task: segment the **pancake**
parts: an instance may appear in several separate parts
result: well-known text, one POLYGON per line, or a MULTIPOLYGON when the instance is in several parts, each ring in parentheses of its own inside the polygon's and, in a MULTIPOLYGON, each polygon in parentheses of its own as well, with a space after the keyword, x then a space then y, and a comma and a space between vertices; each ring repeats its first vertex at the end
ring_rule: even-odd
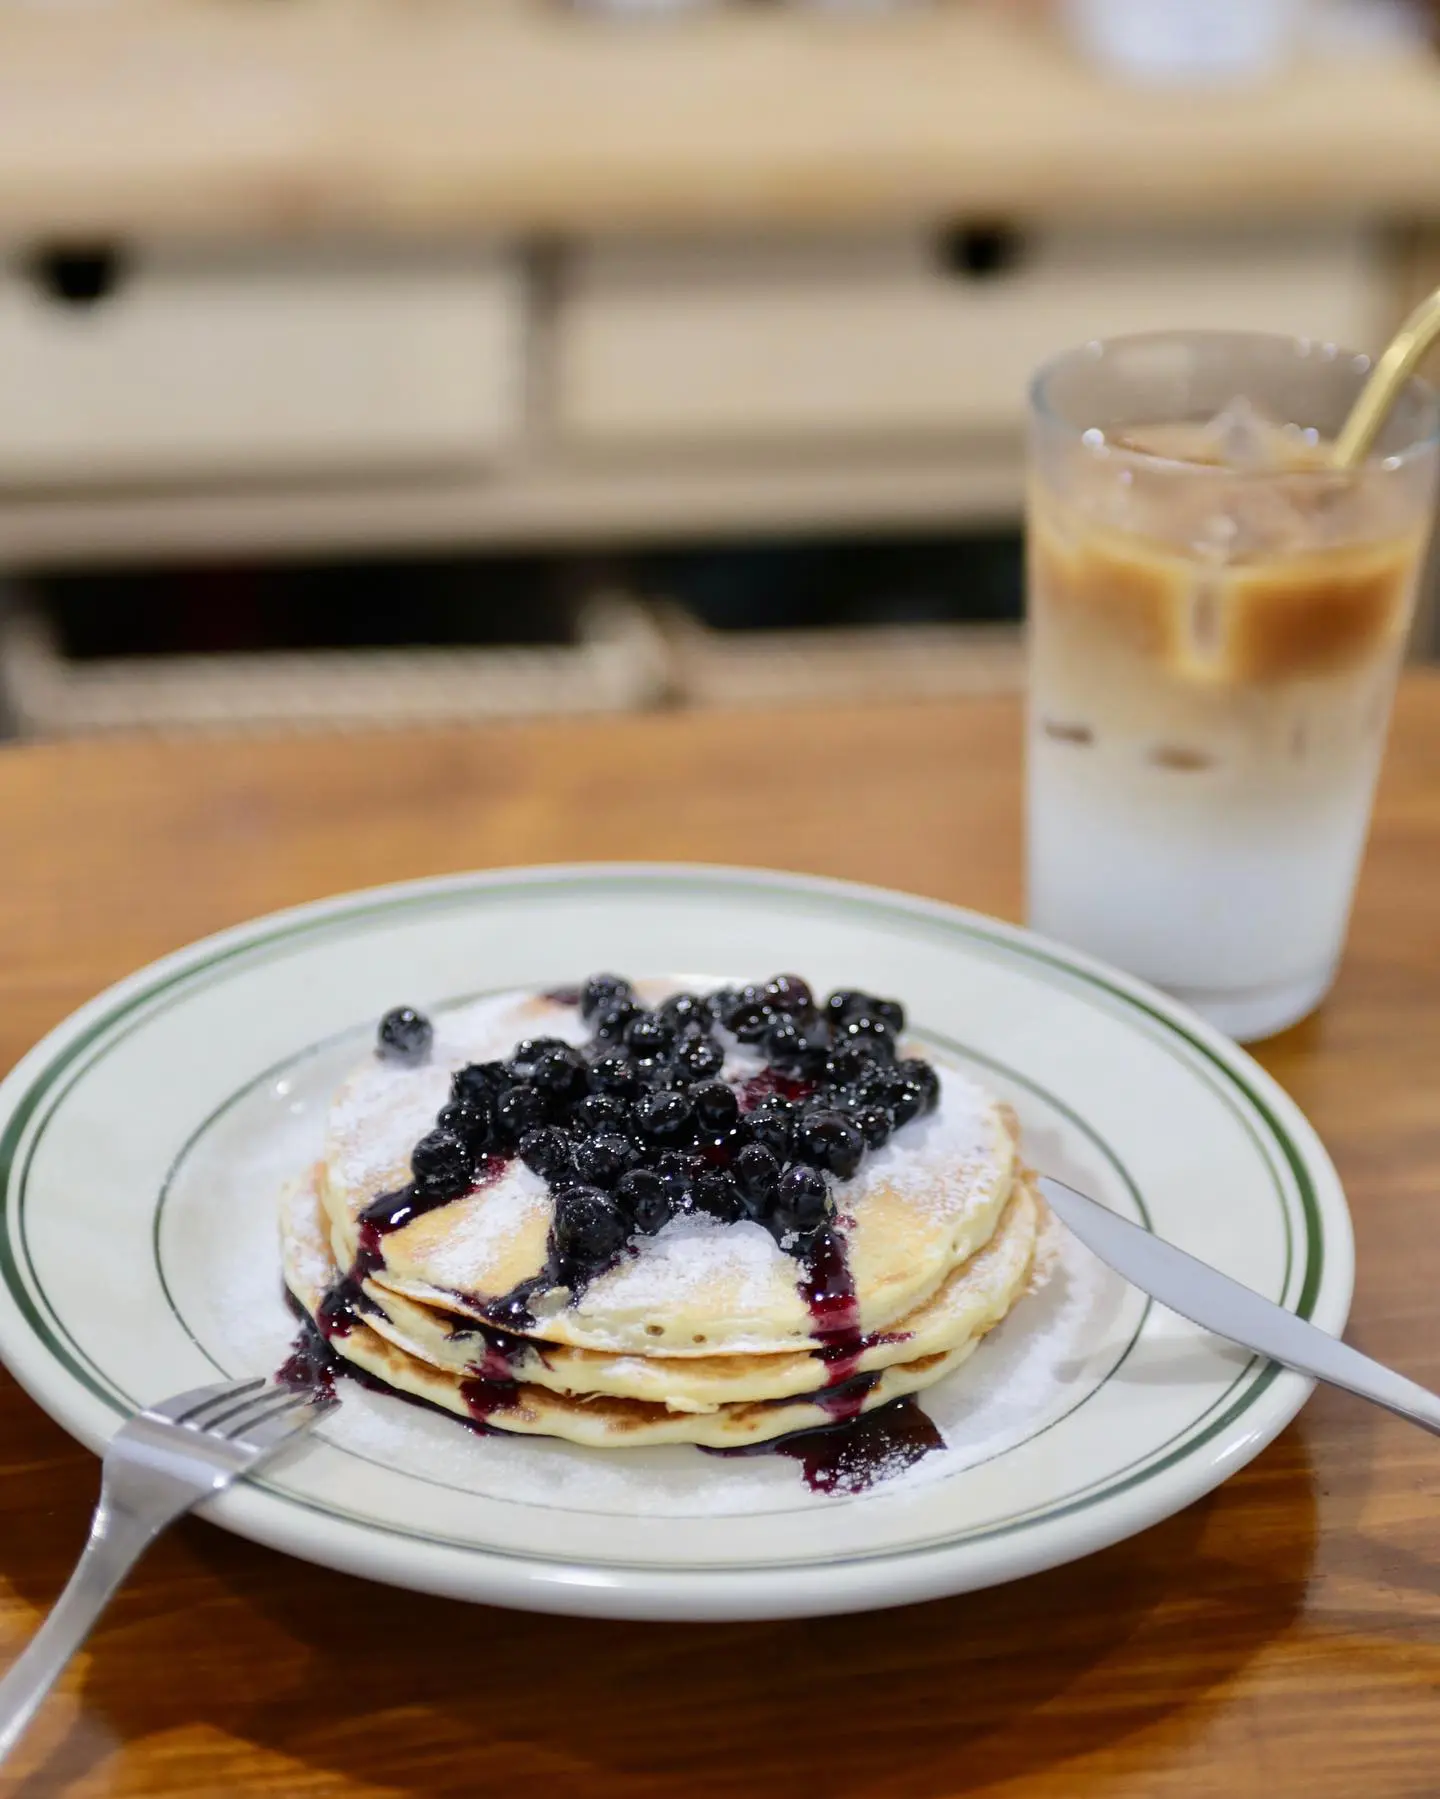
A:
MULTIPOLYGON (((593 1449, 682 1444, 737 1450, 871 1411, 941 1380, 969 1357, 985 1333, 1004 1317, 1030 1278, 1040 1206, 1028 1181, 1018 1183, 989 1242, 945 1283, 944 1294, 912 1319, 914 1330, 903 1342, 872 1346, 881 1359, 844 1365, 844 1383, 825 1391, 825 1363, 813 1355, 691 1358, 647 1357, 640 1368, 624 1366, 631 1358, 529 1346, 509 1381, 476 1376, 486 1362, 458 1363, 464 1338, 453 1339, 446 1367, 414 1352, 433 1343, 414 1306, 400 1315, 417 1333, 409 1340, 393 1316, 363 1315, 329 1339, 332 1352, 388 1387, 468 1420, 512 1433, 555 1437, 593 1449), (711 1402, 704 1410, 675 1405, 672 1396, 707 1395, 711 1402), (751 1396, 718 1404, 718 1392, 744 1390, 751 1396), (803 1377, 809 1381, 782 1394, 774 1389, 803 1377)), ((313 1179, 296 1182, 284 1198, 282 1231, 286 1283, 293 1296, 313 1319, 338 1274, 313 1179)))
POLYGON ((315 1328, 297 1347, 296 1370, 347 1367, 391 1390, 491 1428, 608 1449, 672 1443, 735 1450, 851 1420, 927 1387, 961 1364, 1013 1305, 1030 1280, 1041 1204, 1019 1160, 1015 1116, 965 1075, 907 1055, 899 1003, 846 991, 819 1005, 796 976, 726 995, 719 1013, 693 998, 659 1013, 674 985, 596 979, 587 1002, 599 1024, 582 1021, 577 997, 513 992, 466 1003, 428 1020, 407 1009, 386 1015, 374 1053, 346 1080, 328 1110, 321 1157, 284 1195, 281 1224, 285 1283, 315 1328), (585 1053, 533 1051, 506 1070, 472 1068, 452 1092, 452 1076, 470 1064, 508 1064, 524 1038, 551 1038, 585 1053), (751 1109, 772 1093, 786 1101, 779 1120, 751 1109))
MULTIPOLYGON (((634 1399, 682 1412, 712 1412, 727 1404, 785 1399, 821 1389, 837 1370, 837 1358, 818 1344, 794 1353, 698 1357, 636 1356, 571 1349, 513 1335, 483 1334, 469 1319, 397 1296, 372 1279, 363 1281, 366 1327, 417 1360, 463 1380, 484 1371, 563 1395, 634 1399)), ((1012 1193, 998 1227, 986 1247, 949 1275, 935 1296, 874 1339, 861 1339, 843 1357, 845 1378, 944 1353, 985 1332, 1003 1315, 1024 1283, 1033 1253, 1037 1204, 1028 1176, 1012 1193)), ((337 1274, 313 1178, 297 1184, 285 1198, 283 1226, 287 1281, 294 1296, 313 1315, 316 1299, 337 1274)), ((691 1220, 667 1228, 682 1235, 691 1220)))
MULTIPOLYGON (((988 1241, 1011 1194, 1016 1164, 1015 1136, 996 1101, 957 1071, 938 1069, 942 1096, 936 1113, 909 1122, 835 1189, 862 1335, 884 1333, 938 1292, 949 1275, 988 1241)), ((594 1352, 697 1357, 794 1353, 812 1341, 813 1319, 796 1283, 796 1263, 759 1224, 742 1223, 708 1234, 660 1233, 575 1295, 560 1285, 529 1300, 527 1334, 548 1343, 594 1352)), ((447 1099, 451 1073, 466 1062, 503 1058, 523 1036, 547 1035, 578 1043, 588 1034, 574 1007, 532 994, 491 997, 438 1018, 431 1061, 414 1070, 371 1059, 342 1087, 330 1114, 322 1160, 321 1193, 337 1262, 349 1268, 359 1247, 359 1215, 379 1193, 396 1190, 409 1178, 409 1153, 447 1099)), ((484 1321, 498 1299, 538 1277, 546 1266, 553 1203, 545 1181, 514 1160, 491 1182, 385 1236, 384 1267, 373 1279, 389 1294, 484 1321)), ((761 1064, 731 1040, 725 1078, 742 1078, 761 1064)))

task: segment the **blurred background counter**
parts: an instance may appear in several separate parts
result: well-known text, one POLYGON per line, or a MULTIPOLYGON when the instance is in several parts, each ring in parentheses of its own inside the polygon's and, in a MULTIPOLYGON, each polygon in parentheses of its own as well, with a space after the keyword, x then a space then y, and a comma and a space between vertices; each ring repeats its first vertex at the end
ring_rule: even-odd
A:
MULTIPOLYGON (((0 665, 12 726, 24 732, 428 716, 985 687, 1016 679, 1024 387, 1036 362, 1086 336, 1191 325, 1273 330, 1371 348, 1440 274, 1440 72, 1420 11, 1381 3, 1288 9, 1286 45, 1246 79, 1142 82, 1097 64, 1049 7, 956 0, 888 7, 719 4, 637 19, 527 0, 132 0, 124 6, 9 6, 0 13, 0 560, 9 580, 0 665)), ((1427 595, 1415 646, 1434 651, 1434 608, 1427 595)))

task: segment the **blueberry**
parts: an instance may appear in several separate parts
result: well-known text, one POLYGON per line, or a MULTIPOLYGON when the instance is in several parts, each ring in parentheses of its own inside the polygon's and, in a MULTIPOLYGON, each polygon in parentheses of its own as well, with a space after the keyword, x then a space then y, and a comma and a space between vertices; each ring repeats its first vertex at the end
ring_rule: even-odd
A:
POLYGON ((745 1123, 753 1139, 766 1147, 779 1159, 787 1159, 791 1152, 794 1126, 798 1113, 796 1105, 775 1094, 763 1100, 745 1116, 745 1123))
POLYGON ((723 1132, 733 1127, 739 1115, 739 1103, 736 1093, 722 1081, 710 1081, 692 1088, 689 1096, 699 1125, 707 1131, 723 1132))
POLYGON ((690 1209, 696 1180, 708 1171, 705 1164, 697 1158, 678 1151, 663 1152, 645 1171, 655 1176, 666 1199, 671 1214, 690 1209))
POLYGON ((676 1034, 674 1025, 658 1011, 642 1011, 635 1014, 626 1025, 625 1042, 631 1054, 637 1057, 662 1055, 674 1043, 676 1034))
POLYGON ((622 1247, 628 1234, 626 1219, 610 1196, 592 1187, 573 1185, 563 1189, 556 1195, 554 1216, 551 1229, 551 1248, 564 1271, 595 1270, 607 1263, 622 1247))
POLYGON ((705 1033, 709 1032, 714 1022, 715 1016, 710 997, 681 992, 671 996, 663 1002, 659 1009, 678 1031, 683 1031, 686 1027, 695 1026, 705 1033))
POLYGON ((630 1107, 625 1099, 613 1093, 598 1092, 585 1096, 572 1107, 571 1118, 576 1127, 587 1134, 603 1131, 625 1132, 630 1120, 630 1107))
POLYGON ((819 1033, 808 1028, 789 1013, 776 1015, 763 1040, 764 1051, 771 1063, 784 1069, 807 1070, 816 1066, 826 1056, 827 1046, 824 1039, 819 1033))
POLYGON ((781 1174, 780 1159, 761 1143, 746 1144, 737 1154, 732 1165, 732 1174, 736 1185, 754 1216, 762 1215, 769 1206, 781 1174))
POLYGON ((638 1090, 639 1084, 633 1064, 621 1050, 612 1049, 596 1057, 590 1064, 588 1078, 592 1089, 599 1093, 626 1096, 632 1095, 638 1090))
POLYGON ((436 1121, 437 1128, 449 1131, 462 1138, 473 1154, 483 1150, 490 1135, 492 1114, 489 1096, 485 1095, 478 1101, 452 1101, 439 1111, 436 1121))
POLYGON ((483 1116, 476 1107, 468 1103, 451 1099, 438 1112, 435 1120, 437 1128, 448 1129, 461 1136, 465 1136, 483 1116))
POLYGON ((720 1074, 725 1062, 724 1050, 711 1038, 699 1034, 682 1038, 672 1052, 672 1062, 693 1081, 707 1081, 720 1074))
POLYGON ((668 1196, 672 1211, 676 1213, 690 1210, 693 1203, 694 1178, 687 1172, 677 1169, 667 1172, 659 1172, 658 1176, 668 1196))
POLYGON ((877 1067, 865 1076, 858 1085, 858 1093, 861 1098, 884 1106, 891 1111, 896 1130, 920 1114, 925 1105, 925 1092, 921 1084, 911 1080, 891 1066, 877 1067))
POLYGON ((567 1133, 555 1126, 541 1126, 525 1132, 519 1139, 518 1152, 520 1159, 535 1173, 552 1184, 574 1178, 574 1166, 571 1159, 572 1142, 567 1133))
POLYGON ((875 1063, 865 1070, 855 1085, 855 1090, 859 1098, 886 1106, 890 1106, 903 1095, 908 1084, 904 1075, 898 1073, 892 1065, 875 1063))
POLYGON ((562 1040, 554 1037, 541 1037, 524 1040, 517 1045, 506 1066, 513 1080, 522 1080, 530 1078, 534 1069, 547 1052, 558 1050, 566 1050, 570 1047, 562 1040))
POLYGON ((678 1174, 684 1176, 687 1181, 692 1181, 707 1170, 708 1165, 698 1153, 690 1150, 666 1149, 657 1154, 651 1164, 660 1175, 678 1174))
POLYGON ((906 1016, 903 1005, 898 1000, 871 995, 866 1009, 871 1015, 879 1018, 890 1026, 893 1034, 898 1037, 905 1030, 906 1016))
POLYGON ((672 1187, 652 1169, 635 1168, 623 1175, 616 1186, 616 1199, 639 1233, 655 1234, 674 1216, 675 1204, 672 1187))
POLYGON ((512 1082, 503 1062, 492 1061, 465 1065, 453 1075, 451 1083, 452 1099, 462 1103, 480 1103, 483 1099, 492 1102, 512 1082))
POLYGON ((924 1096, 919 1086, 913 1083, 906 1082, 900 1092, 892 1098, 889 1107, 897 1129, 921 1114, 924 1103, 924 1096))
POLYGON ((514 1142, 527 1131, 547 1122, 548 1107, 542 1096, 529 1086, 513 1085, 503 1091, 496 1102, 495 1110, 497 1123, 504 1135, 514 1142))
POLYGON ((747 987, 740 992, 723 1016, 724 1025, 740 1042, 755 1043, 759 1041, 772 1021, 772 1009, 762 990, 754 987, 747 987))
POLYGON ((590 977, 582 986, 579 1007, 582 1019, 591 1020, 602 1010, 621 1001, 633 1000, 633 991, 629 983, 621 977, 611 974, 598 974, 590 977))
POLYGON ((604 1042, 618 1043, 622 1041, 630 1021, 639 1014, 641 1010, 631 998, 619 998, 602 1007, 595 1015, 593 1025, 596 1036, 604 1042))
POLYGON ((751 1141, 750 1134, 742 1122, 730 1130, 715 1132, 703 1130, 696 1140, 695 1149, 700 1160, 709 1168, 728 1169, 743 1146, 751 1141))
POLYGON ((835 1031, 836 1045, 852 1044, 861 1045, 875 1059, 890 1061, 894 1052, 894 1033, 886 1021, 868 1012, 850 1014, 835 1031))
POLYGON ((874 1062, 863 1039, 843 1042, 831 1050, 823 1065, 822 1078, 827 1084, 838 1087, 847 1086, 860 1080, 874 1062))
POLYGON ((780 1178, 775 1191, 772 1227, 779 1237, 794 1234, 805 1235, 822 1225, 831 1213, 832 1204, 828 1186, 822 1174, 812 1167, 796 1164, 786 1169, 780 1178))
POLYGON ((380 1059, 410 1065, 418 1065, 428 1059, 433 1042, 433 1028, 428 1018, 411 1007, 403 1006, 388 1011, 381 1019, 378 1027, 376 1052, 380 1059))
POLYGON ((795 1134, 795 1154, 801 1160, 844 1179, 854 1174, 864 1154, 865 1140, 860 1130, 851 1119, 839 1111, 825 1109, 808 1112, 802 1116, 795 1134))
POLYGON ((828 997, 825 1006, 826 1014, 836 1029, 851 1017, 866 1015, 879 1019, 889 1027, 893 1035, 898 1036, 905 1028, 905 1012, 900 1002, 854 990, 837 990, 828 997))
POLYGON ((861 1102, 849 1110, 848 1115, 870 1149, 880 1149, 888 1139, 894 1127, 894 1116, 886 1107, 873 1103, 861 1102))
POLYGON ((573 1151, 573 1166, 583 1182, 606 1189, 613 1187, 636 1159, 636 1151, 627 1136, 607 1132, 584 1137, 576 1144, 573 1151))
POLYGON ((631 1066, 635 1081, 640 1088, 667 1087, 672 1085, 683 1086, 689 1084, 683 1070, 676 1070, 667 1058, 655 1056, 640 1056, 632 1059, 631 1066))
POLYGON ((763 990, 765 996, 775 1010, 796 1013, 810 1010, 814 1004, 812 990, 801 977, 790 974, 782 974, 774 977, 766 983, 763 990))
POLYGON ((869 1002, 869 996, 858 990, 839 989, 834 991, 827 997, 823 1009, 833 1028, 838 1028, 849 1015, 865 1010, 869 1002))
POLYGON ((932 1065, 920 1058, 907 1058, 894 1064, 894 1072, 903 1077, 919 1091, 922 1111, 926 1113, 933 1112, 938 1105, 941 1094, 940 1078, 932 1065))
POLYGON ((687 1095, 675 1091, 656 1090, 644 1094, 635 1102, 634 1113, 636 1125, 644 1137, 657 1144, 678 1146, 688 1141, 694 1132, 694 1109, 687 1095))
POLYGON ((714 1170, 709 1170, 696 1178, 693 1187, 693 1206, 696 1211, 705 1213, 727 1223, 739 1222, 748 1216, 748 1207, 735 1182, 728 1174, 714 1170))
POLYGON ((582 1057, 574 1048, 562 1046, 547 1048, 534 1062, 530 1078, 532 1085, 541 1093, 562 1102, 567 1101, 584 1093, 587 1083, 587 1072, 582 1057))
POLYGON ((646 1067, 645 1079, 648 1085, 664 1090, 687 1091, 694 1083, 694 1077, 688 1068, 668 1057, 657 1059, 652 1063, 650 1058, 644 1059, 646 1067))
POLYGON ((415 1144, 411 1157, 411 1168, 416 1188, 428 1195, 455 1197, 467 1190, 472 1180, 473 1162, 470 1150, 462 1137, 450 1130, 434 1129, 424 1136, 415 1144))

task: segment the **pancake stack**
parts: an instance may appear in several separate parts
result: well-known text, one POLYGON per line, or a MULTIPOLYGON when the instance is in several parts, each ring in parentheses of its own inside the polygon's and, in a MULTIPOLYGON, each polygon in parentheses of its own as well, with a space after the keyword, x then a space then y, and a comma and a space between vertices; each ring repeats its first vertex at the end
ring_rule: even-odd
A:
MULTIPOLYGON (((574 1045, 580 1095, 608 1046, 595 1040, 594 993, 583 1018, 578 995, 505 994, 426 1019, 389 1014, 377 1053, 357 1068, 332 1101, 321 1159, 286 1191, 281 1206, 285 1282, 330 1356, 384 1386, 490 1428, 607 1449, 677 1442, 733 1450, 855 1419, 930 1385, 964 1361, 1028 1285, 1040 1213, 1007 1110, 959 1072, 927 1069, 929 1110, 876 1127, 853 1172, 827 1174, 823 1216, 798 1228, 783 1210, 736 1201, 734 1184, 668 1174, 676 1199, 666 1222, 649 1217, 586 1260, 568 1247, 586 1210, 510 1100, 461 1180, 430 1177, 447 1131, 463 1128, 456 1102, 526 1065, 517 1044, 574 1045)), ((707 1028, 718 1067, 701 1071, 736 1092, 741 1118, 723 1142, 689 1127, 672 1165, 725 1165, 765 1112, 814 1113, 834 1051, 775 1027, 746 1044, 713 1019, 707 1028)), ((664 982, 626 990, 646 1018, 686 1016, 664 982)), ((644 1077, 685 1092, 680 1076, 647 1076, 643 1025, 624 1052, 644 1077)), ((619 1194, 588 1191, 607 1218, 642 1186, 621 1181, 619 1194)), ((878 1064, 893 1068, 904 1044, 880 1042, 878 1064)), ((655 1158, 634 1123, 632 1156, 655 1158)), ((852 1167, 842 1140, 834 1165, 852 1167)))

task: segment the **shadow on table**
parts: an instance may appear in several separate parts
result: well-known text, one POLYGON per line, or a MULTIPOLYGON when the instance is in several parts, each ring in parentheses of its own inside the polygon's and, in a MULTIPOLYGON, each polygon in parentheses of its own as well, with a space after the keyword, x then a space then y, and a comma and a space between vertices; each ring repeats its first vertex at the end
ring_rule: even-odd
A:
MULTIPOLYGON (((99 1635, 85 1678, 83 1724, 31 1762, 16 1799, 63 1794, 126 1741, 168 1736, 163 1756, 186 1755, 193 1783, 163 1790, 219 1793, 248 1765, 266 1791, 284 1791, 286 1766, 307 1793, 350 1779, 366 1791, 509 1796, 526 1781, 555 1781, 566 1795, 773 1796, 965 1793, 1088 1753, 1168 1717, 1178 1742, 1197 1726, 1186 1710, 1283 1631, 1302 1605, 1315 1547, 1314 1499, 1304 1439, 1292 1430, 1249 1475, 1137 1538, 1072 1565, 1002 1588, 869 1616, 732 1625, 650 1625, 542 1617, 434 1600, 304 1566, 191 1520, 154 1551, 148 1578, 120 1601, 99 1635)), ((18 1566, 9 1576, 22 1591, 30 1584, 18 1566)))

